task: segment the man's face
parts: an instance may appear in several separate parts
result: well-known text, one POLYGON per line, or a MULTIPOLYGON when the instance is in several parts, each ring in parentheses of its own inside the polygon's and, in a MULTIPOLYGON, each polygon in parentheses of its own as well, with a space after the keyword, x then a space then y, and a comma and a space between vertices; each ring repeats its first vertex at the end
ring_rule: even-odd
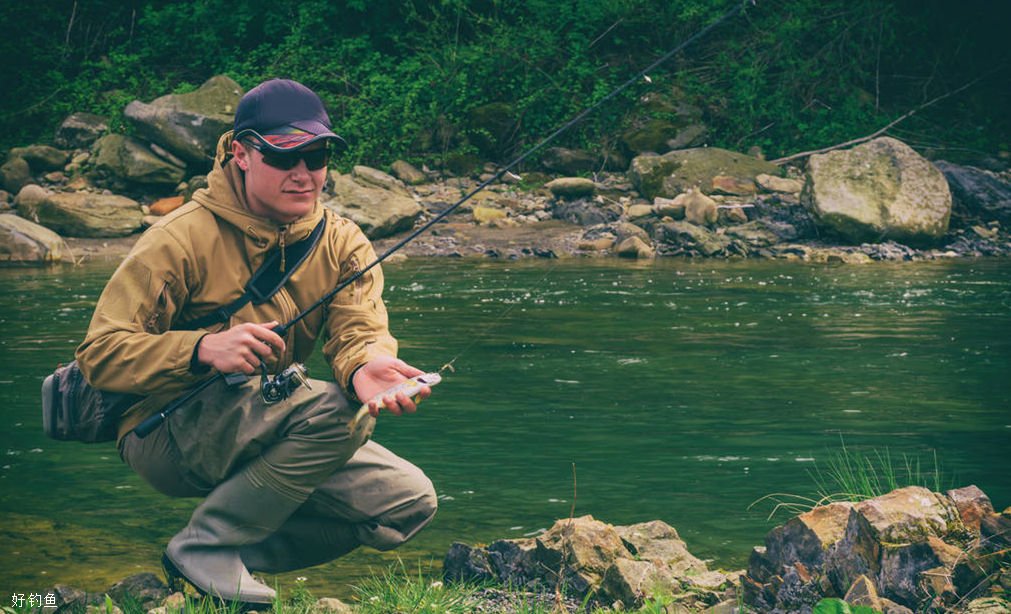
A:
MULTIPOLYGON (((238 165, 244 171, 247 205, 253 213, 283 224, 292 222, 310 213, 325 183, 327 168, 325 166, 317 170, 309 170, 304 160, 300 159, 296 165, 286 170, 279 169, 265 163, 262 153, 250 146, 239 142, 232 142, 232 152, 238 165)), ((322 140, 299 150, 296 155, 322 149, 327 146, 322 140)))

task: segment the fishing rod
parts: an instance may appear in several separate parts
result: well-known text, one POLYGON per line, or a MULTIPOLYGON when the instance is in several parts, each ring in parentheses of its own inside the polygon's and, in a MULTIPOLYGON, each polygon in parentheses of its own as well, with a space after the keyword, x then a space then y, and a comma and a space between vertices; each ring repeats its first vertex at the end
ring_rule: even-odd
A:
MULTIPOLYGON (((458 200, 381 254, 375 260, 329 291, 319 299, 288 322, 274 327, 273 332, 283 337, 292 327, 399 250, 451 214, 484 188, 496 182, 513 169, 611 99, 630 87, 653 70, 693 43, 736 15, 743 13, 747 6, 756 4, 756 0, 740 0, 737 5, 666 53, 565 123, 535 145, 528 149, 458 200)), ((267 375, 266 367, 261 360, 261 395, 268 404, 287 398, 300 385, 308 386, 307 369, 302 363, 294 363, 272 379, 267 375)), ((218 373, 176 399, 158 413, 148 418, 135 428, 134 432, 142 439, 152 432, 172 414, 219 379, 224 379, 228 385, 237 385, 247 382, 249 376, 243 373, 229 374, 218 373)), ((431 373, 418 378, 428 377, 433 386, 438 380, 438 374, 431 373)), ((404 383, 381 394, 404 390, 404 383)), ((450 367, 452 361, 439 370, 450 367)))

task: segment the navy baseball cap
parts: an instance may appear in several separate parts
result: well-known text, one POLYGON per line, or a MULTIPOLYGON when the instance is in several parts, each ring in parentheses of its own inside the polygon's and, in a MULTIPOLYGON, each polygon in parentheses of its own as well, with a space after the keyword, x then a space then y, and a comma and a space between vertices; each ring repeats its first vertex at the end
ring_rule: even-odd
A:
POLYGON ((332 125, 320 97, 307 87, 295 81, 284 79, 272 79, 262 83, 245 94, 238 103, 234 120, 234 139, 254 137, 269 149, 280 153, 294 151, 321 140, 330 139, 342 146, 347 144, 342 138, 332 131, 332 125))

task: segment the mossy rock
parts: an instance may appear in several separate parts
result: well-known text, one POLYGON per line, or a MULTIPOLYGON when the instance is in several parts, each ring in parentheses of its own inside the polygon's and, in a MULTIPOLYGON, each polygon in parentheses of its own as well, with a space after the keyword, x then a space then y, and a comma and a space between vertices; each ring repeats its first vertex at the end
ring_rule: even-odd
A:
POLYGON ((760 174, 780 174, 780 169, 771 163, 737 152, 716 148, 694 148, 669 152, 661 156, 645 155, 634 158, 629 169, 629 175, 637 190, 646 198, 651 200, 656 197, 673 198, 691 188, 695 188, 707 194, 713 191, 713 178, 720 175, 753 180, 760 174))

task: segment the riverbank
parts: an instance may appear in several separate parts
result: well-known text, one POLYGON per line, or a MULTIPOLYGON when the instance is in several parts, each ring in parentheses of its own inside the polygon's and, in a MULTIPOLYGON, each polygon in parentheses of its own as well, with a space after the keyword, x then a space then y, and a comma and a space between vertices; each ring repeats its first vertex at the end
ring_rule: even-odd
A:
MULTIPOLYGON (((358 614, 398 612, 524 612, 528 614, 583 612, 713 612, 721 614, 744 612, 842 612, 908 614, 917 611, 993 614, 1011 611, 1011 555, 1011 507, 997 514, 988 496, 973 485, 938 493, 915 485, 872 497, 836 494, 830 502, 810 508, 767 533, 764 546, 754 548, 746 571, 711 570, 708 563, 693 556, 675 528, 659 520, 626 526, 611 525, 588 516, 559 519, 551 528, 534 537, 497 540, 485 547, 454 543, 445 557, 441 578, 407 571, 401 562, 355 586, 354 606, 333 598, 314 599, 305 589, 302 577, 281 592, 270 610, 276 614, 296 612, 358 614)), ((124 611, 154 614, 213 609, 206 604, 197 606, 151 573, 143 573, 119 581, 101 596, 59 585, 44 592, 54 606, 64 611, 88 604, 118 603, 124 611)))

